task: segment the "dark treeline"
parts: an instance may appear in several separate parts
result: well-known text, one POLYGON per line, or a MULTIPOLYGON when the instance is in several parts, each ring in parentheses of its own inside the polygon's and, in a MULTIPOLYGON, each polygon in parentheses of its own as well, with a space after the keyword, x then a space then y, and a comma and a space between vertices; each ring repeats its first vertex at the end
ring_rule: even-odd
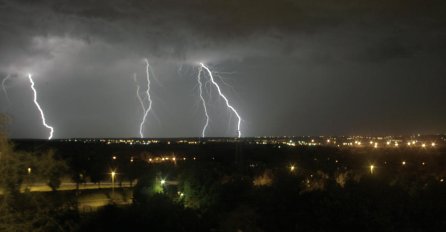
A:
POLYGON ((366 148, 348 148, 305 146, 256 145, 244 143, 166 144, 137 145, 90 143, 75 143, 31 141, 14 141, 16 150, 33 154, 54 150, 56 158, 66 162, 72 179, 79 183, 87 181, 98 182, 110 180, 110 170, 118 171, 118 179, 134 181, 132 205, 117 205, 112 202, 107 206, 88 213, 78 213, 68 219, 61 216, 59 224, 69 220, 71 230, 86 231, 138 231, 142 230, 161 231, 331 231, 338 230, 393 231, 441 231, 446 225, 446 184, 443 179, 446 175, 446 151, 440 147, 434 149, 384 148, 380 149, 366 148), (147 162, 156 157, 173 157, 177 160, 147 162))

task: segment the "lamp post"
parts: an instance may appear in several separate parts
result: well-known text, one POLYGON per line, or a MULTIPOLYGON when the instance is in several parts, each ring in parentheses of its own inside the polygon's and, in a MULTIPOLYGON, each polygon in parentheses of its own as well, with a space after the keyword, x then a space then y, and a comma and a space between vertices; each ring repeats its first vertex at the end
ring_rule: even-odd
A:
POLYGON ((116 172, 114 171, 111 172, 112 182, 112 199, 114 199, 114 197, 115 193, 114 195, 115 189, 114 191, 115 183, 114 185, 115 181, 115 178, 116 172))

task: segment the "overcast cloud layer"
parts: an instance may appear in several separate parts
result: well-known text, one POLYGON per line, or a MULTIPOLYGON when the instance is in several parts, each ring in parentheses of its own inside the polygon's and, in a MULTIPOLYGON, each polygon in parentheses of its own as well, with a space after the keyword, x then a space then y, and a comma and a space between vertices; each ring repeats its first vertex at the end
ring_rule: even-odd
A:
MULTIPOLYGON (((78 1, 58 0, 0 0, 0 80, 10 75, 6 85, 10 101, 1 93, 0 110, 11 117, 10 136, 17 138, 46 138, 49 132, 41 124, 40 117, 32 101, 32 94, 26 74, 32 72, 39 94, 39 101, 46 114, 48 123, 55 127, 55 138, 78 137, 138 137, 142 111, 135 94, 134 73, 143 90, 146 84, 143 58, 149 58, 154 76, 152 84, 153 111, 144 130, 146 137, 198 137, 205 120, 199 99, 196 78, 199 62, 204 62, 220 74, 222 89, 242 117, 242 136, 279 135, 326 135, 446 133, 446 90, 446 2, 438 0, 393 0, 381 1, 347 0, 334 1, 324 0, 128 0, 78 1)), ((209 85, 206 93, 211 119, 207 136, 236 136, 235 119, 209 85)))

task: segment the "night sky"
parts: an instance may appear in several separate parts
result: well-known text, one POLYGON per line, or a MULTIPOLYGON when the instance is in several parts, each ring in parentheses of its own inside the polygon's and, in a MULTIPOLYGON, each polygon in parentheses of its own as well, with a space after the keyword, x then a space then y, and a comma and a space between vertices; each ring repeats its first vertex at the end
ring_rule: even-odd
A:
MULTIPOLYGON (((446 133, 446 0, 256 0, 53 0, 0 0, 0 81, 10 74, 6 86, 10 102, 2 91, 0 97, 0 111, 10 116, 9 135, 15 138, 48 138, 48 130, 42 126, 39 113, 34 104, 27 73, 32 73, 40 104, 46 114, 47 122, 55 128, 54 138, 83 137, 138 137, 142 111, 136 96, 136 85, 133 79, 135 73, 143 92, 146 86, 144 57, 149 59, 153 74, 151 84, 153 107, 144 131, 147 137, 199 137, 205 118, 198 93, 197 76, 199 62, 203 62, 217 72, 222 90, 243 119, 241 128, 242 136, 321 135, 388 135, 386 134, 446 133)), ((236 136, 235 118, 216 94, 216 90, 208 84, 205 93, 211 120, 207 136, 236 136)))

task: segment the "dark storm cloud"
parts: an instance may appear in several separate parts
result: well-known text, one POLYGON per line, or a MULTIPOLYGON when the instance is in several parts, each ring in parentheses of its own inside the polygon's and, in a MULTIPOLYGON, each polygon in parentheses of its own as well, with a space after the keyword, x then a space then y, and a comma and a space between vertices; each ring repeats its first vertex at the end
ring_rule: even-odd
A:
POLYGON ((339 37, 338 31, 345 31, 344 39, 351 40, 355 37, 370 36, 376 38, 357 38, 367 43, 360 46, 359 52, 367 53, 374 49, 376 54, 371 56, 371 60, 391 58, 395 55, 409 55, 418 49, 430 46, 417 44, 425 42, 439 44, 444 37, 444 31, 440 31, 446 21, 442 9, 446 9, 443 1, 400 0, 378 1, 355 1, 351 0, 335 1, 320 0, 316 1, 269 0, 251 1, 190 0, 186 1, 181 0, 145 1, 138 0, 128 1, 109 0, 97 1, 65 1, 9 1, 3 3, 3 14, 4 29, 3 33, 19 33, 18 38, 16 34, 4 34, 3 38, 14 37, 15 45, 22 45, 25 49, 30 36, 66 35, 88 40, 97 37, 111 43, 131 43, 130 47, 138 51, 144 43, 147 51, 158 55, 187 56, 183 53, 200 49, 212 49, 230 43, 237 43, 241 40, 254 40, 259 37, 267 37, 283 43, 285 47, 304 34, 316 34, 323 32, 328 37, 339 37), (387 41, 396 41, 389 45, 387 41))
MULTIPOLYGON (((410 133, 415 131, 438 132, 446 130, 446 126, 442 119, 446 114, 439 105, 446 97, 438 90, 445 86, 443 61, 446 57, 446 21, 444 1, 400 0, 377 1, 351 0, 330 1, 326 0, 148 0, 77 0, 2 0, 0 4, 0 74, 4 76, 11 73, 19 76, 29 71, 36 72, 46 84, 39 87, 46 93, 41 96, 52 122, 59 128, 55 137, 80 136, 135 136, 139 112, 134 100, 134 86, 131 80, 132 73, 136 72, 142 84, 144 80, 140 58, 148 56, 153 64, 157 78, 154 94, 158 117, 162 118, 160 126, 154 121, 149 136, 197 136, 202 123, 200 110, 194 90, 196 70, 190 66, 202 61, 213 64, 220 70, 236 71, 228 76, 230 83, 235 85, 236 93, 226 89, 243 116, 246 135, 365 133, 410 133), (194 110, 181 116, 192 123, 185 125, 177 119, 178 113, 194 110), (412 112, 413 106, 423 110, 412 112), (411 116, 401 120, 409 111, 411 116), (365 104, 367 109, 357 111, 365 104), (182 71, 175 70, 185 65, 182 71)), ((26 104, 21 109, 8 105, 2 100, 2 110, 14 116, 17 122, 12 127, 12 135, 17 136, 45 137, 45 129, 29 132, 29 128, 38 128, 38 121, 27 113, 34 112, 26 94, 26 80, 17 80, 9 84, 16 94, 15 104, 26 104)), ((227 123, 223 120, 212 124, 212 135, 233 135, 225 133, 227 123)), ((221 103, 217 102, 217 112, 221 103)))

